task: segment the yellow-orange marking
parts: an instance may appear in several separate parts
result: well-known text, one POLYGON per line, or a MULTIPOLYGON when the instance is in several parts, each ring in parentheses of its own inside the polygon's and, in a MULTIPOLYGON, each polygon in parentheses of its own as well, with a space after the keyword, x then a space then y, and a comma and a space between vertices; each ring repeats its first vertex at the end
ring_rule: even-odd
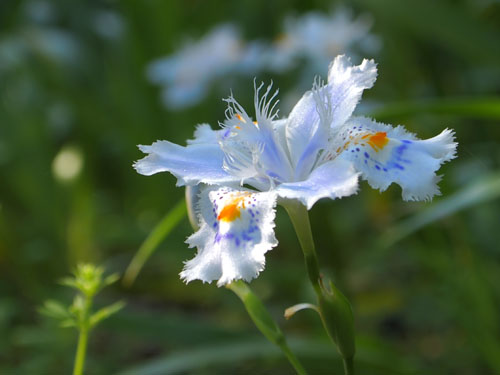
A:
POLYGON ((371 135, 367 143, 377 152, 385 147, 389 141, 386 132, 378 132, 373 135, 371 135))
MULTIPOLYGON (((246 120, 238 113, 236 113, 235 116, 238 120, 244 123, 246 123, 246 120)), ((253 121, 253 124, 258 125, 258 122, 257 121, 253 121)), ((240 127, 238 126, 234 127, 237 129, 240 129, 240 127)))
POLYGON ((389 141, 386 132, 378 132, 376 133, 362 133, 363 135, 359 135, 355 137, 352 136, 348 136, 349 141, 345 142, 343 146, 337 148, 337 154, 344 150, 348 149, 351 144, 357 145, 362 141, 361 146, 365 146, 365 142, 377 152, 385 147, 389 141))
POLYGON ((240 217, 240 210, 237 204, 233 203, 226 205, 219 214, 217 218, 220 221, 231 222, 235 220, 240 217))
POLYGON ((239 218, 241 214, 241 208, 245 209, 245 204, 244 199, 251 195, 250 193, 245 193, 245 194, 232 199, 229 204, 225 205, 223 209, 220 212, 217 218, 220 221, 231 222, 239 218))

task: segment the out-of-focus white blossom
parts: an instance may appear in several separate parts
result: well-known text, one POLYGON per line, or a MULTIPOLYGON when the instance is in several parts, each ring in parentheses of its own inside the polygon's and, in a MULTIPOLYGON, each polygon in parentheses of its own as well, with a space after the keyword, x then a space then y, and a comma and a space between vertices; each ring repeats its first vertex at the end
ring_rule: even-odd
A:
POLYGON ((239 30, 233 25, 225 24, 216 27, 200 40, 187 43, 178 52, 155 61, 148 66, 148 77, 152 82, 162 86, 162 96, 164 104, 171 109, 181 109, 194 105, 204 98, 211 84, 220 78, 229 74, 237 74, 254 75, 263 70, 278 72, 284 72, 296 66, 299 61, 306 60, 308 71, 316 71, 320 67, 324 69, 336 54, 348 52, 353 56, 353 46, 357 44, 363 52, 374 52, 378 47, 378 39, 369 33, 372 21, 368 15, 362 15, 356 18, 347 9, 341 9, 329 15, 316 12, 309 13, 297 18, 287 17, 282 34, 273 42, 254 41, 246 42, 241 38, 239 30))
POLYGON ((103 38, 111 41, 119 39, 123 34, 125 29, 125 22, 122 17, 118 14, 114 12, 105 10, 95 11, 92 22, 93 29, 97 34, 103 38))
POLYGON ((235 69, 236 65, 242 61, 245 56, 245 49, 236 26, 225 24, 217 27, 197 42, 190 42, 183 46, 181 50, 174 54, 155 61, 148 67, 148 77, 153 82, 164 86, 162 96, 166 106, 172 108, 183 108, 194 104, 202 99, 212 81, 235 69))
POLYGON ((353 46, 357 46, 364 52, 372 53, 379 48, 379 42, 377 38, 369 33, 372 23, 371 17, 365 14, 355 18, 350 10, 343 8, 329 14, 314 12, 307 13, 299 17, 288 17, 284 24, 284 32, 277 38, 272 47, 268 52, 268 69, 279 72, 293 68, 301 58, 307 60, 313 70, 325 66, 337 55, 343 53, 353 54, 353 46))
POLYGON ((0 40, 0 71, 14 68, 30 58, 30 54, 34 54, 57 63, 69 64, 76 63, 81 56, 80 53, 81 47, 79 42, 72 34, 60 29, 49 27, 27 27, 1 39, 0 40))

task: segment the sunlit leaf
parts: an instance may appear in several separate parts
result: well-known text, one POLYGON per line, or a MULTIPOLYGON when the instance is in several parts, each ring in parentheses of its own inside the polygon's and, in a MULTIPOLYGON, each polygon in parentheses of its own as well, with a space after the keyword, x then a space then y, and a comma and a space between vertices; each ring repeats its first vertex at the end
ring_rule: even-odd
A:
POLYGON ((119 280, 120 277, 119 274, 115 273, 108 276, 103 280, 101 288, 108 286, 114 283, 119 280))
POLYGON ((66 286, 79 290, 80 288, 80 284, 72 277, 65 277, 60 280, 60 284, 66 286))
POLYGON ((117 302, 112 304, 106 307, 102 308, 93 314, 90 318, 89 322, 90 328, 92 328, 97 324, 103 320, 118 312, 120 310, 125 306, 125 302, 119 301, 117 302))
POLYGON ((65 319, 69 317, 71 315, 66 306, 59 302, 54 300, 47 300, 44 304, 39 310, 40 313, 49 317, 57 319, 65 319))
POLYGON ((68 328, 77 327, 77 322, 73 319, 66 319, 61 322, 60 325, 63 328, 68 328))

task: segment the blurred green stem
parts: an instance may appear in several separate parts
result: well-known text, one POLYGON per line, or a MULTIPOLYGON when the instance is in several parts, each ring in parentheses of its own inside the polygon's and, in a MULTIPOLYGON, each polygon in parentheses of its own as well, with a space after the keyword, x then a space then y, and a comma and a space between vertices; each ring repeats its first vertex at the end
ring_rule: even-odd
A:
POLYGON ((79 336, 73 372, 73 375, 82 375, 84 367, 86 355, 89 331, 90 327, 89 320, 89 314, 91 310, 92 300, 92 296, 85 295, 84 307, 80 317, 79 332, 79 336))
POLYGON ((279 327, 275 322, 270 314, 260 299, 256 296, 245 282, 239 280, 227 285, 227 288, 232 290, 241 300, 255 325, 268 340, 279 347, 295 370, 300 375, 307 375, 307 373, 293 352, 292 352, 287 343, 284 335, 279 327))
POLYGON ((302 203, 297 200, 288 200, 282 203, 289 215, 298 238, 304 255, 307 270, 310 281, 318 298, 318 311, 323 323, 325 330, 335 344, 343 359, 345 375, 354 375, 354 366, 353 361, 355 350, 352 310, 349 301, 334 285, 330 280, 330 291, 325 287, 322 281, 307 209, 302 203))
POLYGON ((84 364, 86 355, 86 351, 88 338, 88 330, 81 330, 79 334, 78 346, 77 349, 74 367, 73 374, 74 375, 82 375, 83 373, 84 364))
POLYGON ((310 281, 318 297, 321 294, 319 265, 316 253, 309 220, 308 213, 306 207, 296 200, 289 200, 284 206, 290 217, 301 246, 304 255, 306 267, 310 281))
POLYGON ((354 373, 354 362, 352 357, 350 358, 343 358, 343 362, 345 375, 353 375, 354 373))

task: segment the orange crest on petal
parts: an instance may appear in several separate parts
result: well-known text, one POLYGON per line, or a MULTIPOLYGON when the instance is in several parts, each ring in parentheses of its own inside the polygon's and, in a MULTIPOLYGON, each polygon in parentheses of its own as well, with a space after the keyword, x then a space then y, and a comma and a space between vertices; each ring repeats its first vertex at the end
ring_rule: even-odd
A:
POLYGON ((389 141, 387 137, 387 133, 385 132, 378 132, 373 135, 370 136, 369 139, 367 143, 377 152, 385 147, 389 141))
POLYGON ((250 194, 246 193, 231 200, 229 204, 225 205, 216 218, 220 221, 231 222, 239 218, 241 214, 241 208, 245 209, 245 200, 250 194))
POLYGON ((222 209, 217 218, 220 221, 232 222, 233 221, 240 217, 241 213, 240 212, 240 208, 238 207, 238 203, 232 203, 227 205, 222 209))

